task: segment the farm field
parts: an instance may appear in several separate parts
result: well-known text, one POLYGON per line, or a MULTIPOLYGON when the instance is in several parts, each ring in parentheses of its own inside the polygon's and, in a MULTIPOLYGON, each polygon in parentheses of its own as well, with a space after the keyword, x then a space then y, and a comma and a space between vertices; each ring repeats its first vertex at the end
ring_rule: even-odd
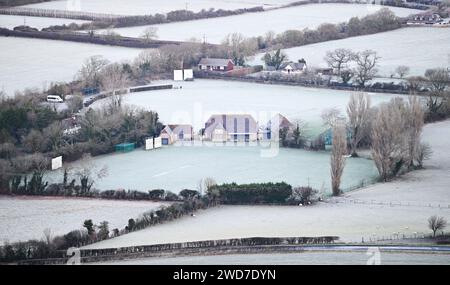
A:
MULTIPOLYGON (((309 88, 294 86, 261 84, 231 81, 197 79, 193 82, 154 82, 154 84, 167 83, 174 84, 177 89, 151 91, 128 94, 123 97, 124 103, 141 108, 157 111, 161 120, 167 124, 178 124, 183 123, 192 124, 197 131, 202 128, 211 114, 224 113, 247 113, 252 115, 260 124, 264 124, 279 112, 293 122, 300 120, 307 124, 306 128, 309 135, 316 135, 324 130, 321 114, 327 108, 337 108, 345 114, 345 109, 352 92, 328 89, 309 88)), ((386 101, 401 95, 370 93, 373 106, 386 101)), ((99 100, 92 105, 93 108, 101 108, 108 100, 99 100)))
POLYGON ((4 15, 0 15, 0 27, 3 28, 13 29, 13 28, 24 24, 31 27, 36 28, 40 30, 47 27, 54 25, 61 25, 65 24, 67 25, 71 23, 81 24, 87 22, 87 21, 74 20, 68 19, 53 18, 39 17, 28 17, 20 16, 4 15))
MULTIPOLYGON (((274 10, 270 11, 218 18, 205 19, 192 21, 155 25, 158 30, 158 35, 161 40, 178 40, 182 41, 194 38, 204 40, 210 43, 219 43, 229 34, 238 32, 247 37, 254 36, 262 36, 269 31, 280 33, 290 29, 302 29, 307 27, 311 29, 315 28, 323 23, 337 23, 346 21, 355 16, 364 16, 375 12, 382 7, 375 5, 351 4, 308 4, 310 5, 299 6, 274 10), (323 13, 324 10, 329 11, 333 11, 333 13, 323 13)), ((123 36, 139 37, 148 26, 140 26, 142 27, 119 28, 113 30, 123 36)), ((414 13, 417 11, 410 9, 389 7, 397 16, 406 16, 414 13)))
MULTIPOLYGON (((315 152, 302 150, 281 148, 267 148, 241 145, 233 146, 187 146, 175 145, 152 151, 136 150, 130 153, 108 155, 96 157, 92 160, 99 170, 105 165, 108 170, 108 176, 96 182, 93 186, 101 190, 126 189, 145 191, 155 189, 165 189, 177 193, 184 189, 197 189, 198 182, 203 178, 212 177, 219 183, 229 183, 286 182, 294 186, 305 186, 310 185, 317 189, 323 189, 324 194, 331 193, 330 187, 329 152, 315 152), (214 160, 214 167, 210 166, 214 160)), ((369 181, 377 177, 377 171, 372 161, 364 158, 348 159, 344 174, 342 188, 346 188, 359 185, 362 180, 369 181)), ((58 171, 49 174, 50 180, 58 181, 62 179, 62 173, 58 171)), ((77 161, 68 165, 73 168, 77 168, 77 161)))
POLYGON ((207 210, 197 211, 195 217, 185 217, 175 221, 138 231, 112 239, 86 246, 86 248, 106 248, 165 243, 170 243, 202 240, 255 237, 304 236, 317 236, 328 235, 339 236, 343 242, 356 242, 367 241, 371 238, 388 238, 397 232, 411 235, 415 232, 420 233, 429 233, 427 227, 427 219, 434 214, 446 217, 450 217, 450 209, 438 209, 423 207, 398 207, 344 203, 320 203, 310 207, 288 206, 221 206, 207 210))
POLYGON ((142 201, 119 201, 92 199, 73 198, 39 197, 14 197, 0 196, 0 245, 7 241, 10 242, 23 241, 31 239, 40 239, 44 238, 43 230, 50 228, 52 236, 61 234, 65 234, 72 230, 81 229, 85 219, 92 219, 95 225, 103 221, 109 221, 109 229, 122 228, 128 223, 129 218, 137 217, 143 212, 169 204, 165 203, 142 201))
MULTIPOLYGON (((115 261, 96 264, 103 265, 107 264, 112 265, 213 265, 308 265, 333 265, 337 264, 344 265, 366 265, 369 257, 365 252, 312 252, 269 254, 248 254, 240 255, 236 254, 230 255, 196 256, 150 258, 115 261)), ((424 265, 435 264, 448 265, 450 262, 450 254, 424 254, 402 253, 389 253, 381 252, 381 265, 404 265, 408 264, 415 265, 424 265)))
POLYGON ((371 239, 388 238, 394 234, 410 236, 429 233, 427 219, 433 215, 441 216, 449 220, 450 216, 450 197, 448 193, 450 162, 442 134, 450 134, 450 120, 425 126, 423 137, 424 141, 430 144, 433 150, 433 154, 430 160, 425 163, 426 169, 410 173, 396 181, 388 183, 379 183, 311 207, 241 206, 225 206, 197 212, 195 217, 186 217, 176 221, 91 245, 90 248, 100 248, 175 242, 242 237, 268 236, 304 236, 337 235, 344 241, 361 242, 363 237, 366 242, 371 239), (422 176, 425 170, 428 175, 422 176), (355 204, 354 199, 360 201, 355 204))
POLYGON ((45 86, 49 86, 51 82, 67 81, 71 81, 81 67, 85 59, 94 55, 101 55, 105 58, 111 61, 122 61, 134 59, 142 50, 136 49, 118 47, 95 45, 79 43, 60 41, 7 37, 0 38, 0 65, 2 68, 0 75, 0 90, 4 90, 11 97, 16 90, 22 90, 26 88, 36 88, 40 89, 45 86))
MULTIPOLYGON (((411 27, 372 35, 362 36, 292 48, 283 50, 287 55, 289 59, 295 61, 301 58, 305 59, 310 67, 315 66, 326 67, 326 63, 323 59, 327 51, 339 48, 346 48, 356 51, 362 51, 366 49, 371 49, 377 52, 380 57, 379 74, 388 78, 392 74, 397 66, 402 65, 410 66, 410 75, 423 75, 426 69, 438 67, 450 67, 450 28, 411 27)), ((254 57, 252 64, 262 64, 262 53, 254 57)))
MULTIPOLYGON (((294 0, 250 0, 246 1, 226 0, 196 0, 192 1, 178 0, 172 0, 168 1, 160 0, 132 0, 128 1, 118 0, 91 0, 89 1, 80 1, 81 5, 73 7, 84 12, 107 13, 111 14, 128 15, 141 15, 161 13, 165 13, 176 10, 182 10, 186 9, 197 12, 203 9, 208 10, 212 8, 218 9, 231 10, 261 6, 268 8, 274 7, 296 1, 294 0)), ((69 6, 67 1, 63 0, 22 6, 24 7, 50 9, 63 10, 70 10, 73 6, 69 6)))

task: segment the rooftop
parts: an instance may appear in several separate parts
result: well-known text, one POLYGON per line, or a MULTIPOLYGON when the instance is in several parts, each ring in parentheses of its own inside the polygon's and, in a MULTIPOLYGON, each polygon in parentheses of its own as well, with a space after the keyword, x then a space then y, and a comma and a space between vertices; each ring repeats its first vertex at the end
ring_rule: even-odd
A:
POLYGON ((199 63, 199 65, 206 65, 223 66, 227 66, 229 62, 233 63, 234 62, 230 59, 216 58, 202 58, 199 63))

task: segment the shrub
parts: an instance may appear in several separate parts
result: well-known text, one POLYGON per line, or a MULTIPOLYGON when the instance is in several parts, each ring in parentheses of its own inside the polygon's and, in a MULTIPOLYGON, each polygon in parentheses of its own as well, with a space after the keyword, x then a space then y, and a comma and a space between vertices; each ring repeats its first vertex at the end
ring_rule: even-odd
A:
POLYGON ((164 197, 165 191, 161 189, 154 189, 156 190, 152 190, 148 192, 149 198, 152 199, 163 199, 164 197))
POLYGON ((291 202, 300 203, 303 205, 308 205, 314 202, 316 198, 316 194, 319 192, 311 187, 297 187, 293 189, 293 192, 290 200, 291 202))
POLYGON ((283 182, 281 183, 275 183, 245 184, 239 185, 235 183, 218 185, 213 187, 213 189, 218 191, 219 195, 219 202, 226 204, 281 204, 285 203, 292 193, 292 186, 283 182))
POLYGON ((194 198, 198 198, 200 197, 200 193, 199 192, 194 190, 185 189, 181 191, 180 190, 179 196, 180 196, 185 200, 191 199, 194 198))

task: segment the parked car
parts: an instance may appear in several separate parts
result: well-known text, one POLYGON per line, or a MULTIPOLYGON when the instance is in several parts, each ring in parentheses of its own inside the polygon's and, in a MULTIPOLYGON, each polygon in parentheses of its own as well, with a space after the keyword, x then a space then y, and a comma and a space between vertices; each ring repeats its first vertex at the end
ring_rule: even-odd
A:
POLYGON ((64 101, 60 96, 56 95, 48 95, 47 98, 47 102, 54 103, 63 103, 64 101))

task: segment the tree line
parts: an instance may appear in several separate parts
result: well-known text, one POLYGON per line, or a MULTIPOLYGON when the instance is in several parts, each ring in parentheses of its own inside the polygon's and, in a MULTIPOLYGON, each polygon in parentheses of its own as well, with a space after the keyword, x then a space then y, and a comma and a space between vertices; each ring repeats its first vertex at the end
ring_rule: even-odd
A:
POLYGON ((199 12, 195 12, 188 10, 179 10, 171 11, 165 14, 158 13, 153 15, 141 15, 116 17, 109 19, 103 19, 95 20, 89 23, 83 23, 79 24, 75 23, 60 25, 56 25, 45 28, 45 31, 65 31, 69 30, 73 31, 82 30, 93 32, 98 29, 107 29, 140 26, 152 25, 194 20, 229 16, 245 14, 246 13, 252 13, 264 11, 263 7, 257 6, 259 7, 244 8, 232 10, 216 9, 212 8, 208 9, 203 9, 199 12))
POLYGON ((409 171, 423 167, 423 161, 431 155, 431 149, 429 145, 421 142, 421 136, 424 123, 425 109, 423 102, 417 96, 412 96, 406 100, 397 97, 387 103, 383 103, 375 107, 371 106, 370 97, 363 93, 355 93, 351 97, 347 107, 347 118, 341 115, 339 111, 334 109, 325 111, 322 116, 332 128, 331 173, 331 180, 333 195, 340 195, 342 191, 340 190, 341 179, 348 153, 351 157, 358 157, 357 150, 363 143, 369 147, 371 154, 379 173, 380 180, 385 182, 409 171))
MULTIPOLYGON (((66 162, 80 159, 87 154, 98 155, 113 152, 116 144, 127 142, 135 142, 138 147, 143 145, 146 138, 158 135, 163 127, 156 112, 130 108, 123 106, 120 100, 112 96, 110 102, 102 109, 97 110, 89 109, 82 118, 72 119, 72 113, 82 107, 82 100, 76 97, 67 101, 76 100, 77 106, 62 113, 58 113, 48 105, 44 105, 45 95, 38 94, 26 90, 24 94, 17 93, 15 97, 2 97, 0 104, 0 166, 1 170, 0 181, 0 193, 33 194, 41 194, 46 185, 42 179, 43 174, 50 164, 50 158, 62 156, 66 162), (76 120, 80 129, 74 135, 65 131, 68 127, 65 122, 76 120), (30 172, 32 173, 31 180, 28 181, 30 172)), ((80 178, 82 189, 84 180, 80 178)), ((95 76, 90 78, 95 81, 95 76)))
POLYGON ((0 7, 6 7, 19 6, 37 3, 48 2, 52 0, 0 0, 0 7))
MULTIPOLYGON (((177 197, 174 203, 169 206, 165 206, 142 213, 138 218, 130 218, 124 228, 120 229, 116 228, 110 229, 108 221, 103 221, 96 225, 91 219, 84 220, 81 229, 73 230, 64 235, 52 236, 50 230, 44 230, 44 239, 12 243, 7 243, 0 247, 0 262, 13 262, 21 260, 34 259, 60 258, 65 257, 66 250, 71 247, 80 247, 92 243, 112 238, 135 231, 160 224, 189 215, 193 216, 195 211, 215 206, 219 204, 296 204, 309 205, 317 201, 314 197, 317 191, 309 187, 303 187, 293 188, 285 183, 268 183, 240 185, 234 183, 219 185, 211 178, 206 178, 199 181, 198 190, 182 190, 177 197)), ((163 190, 153 190, 146 193, 133 193, 144 199, 149 198, 161 199, 170 193, 163 190)), ((106 193, 106 197, 118 196, 119 191, 106 193)))
POLYGON ((306 28, 302 30, 288 30, 279 34, 269 31, 263 36, 255 37, 257 43, 258 49, 269 49, 288 48, 306 45, 315 43, 340 39, 383 32, 400 28, 402 24, 402 18, 397 17, 392 11, 387 8, 383 8, 376 12, 363 17, 353 17, 347 22, 337 24, 325 23, 314 29, 306 28))

